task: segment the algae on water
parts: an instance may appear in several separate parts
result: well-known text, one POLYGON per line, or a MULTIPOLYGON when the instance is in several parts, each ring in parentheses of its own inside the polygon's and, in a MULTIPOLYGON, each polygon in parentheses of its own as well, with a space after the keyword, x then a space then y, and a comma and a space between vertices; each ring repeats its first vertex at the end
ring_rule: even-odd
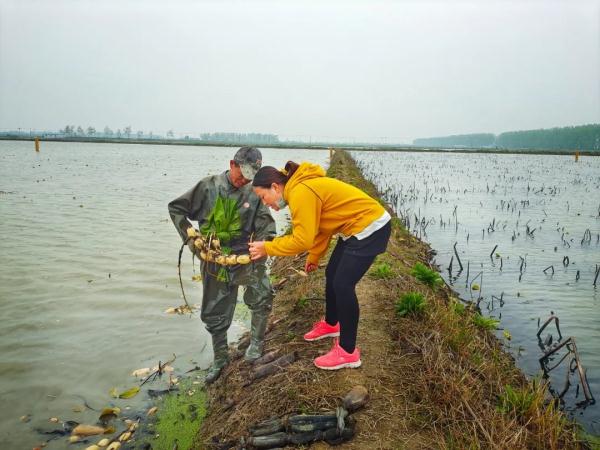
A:
POLYGON ((176 447, 180 450, 185 450, 193 448, 195 439, 206 412, 206 393, 201 384, 194 384, 193 378, 180 381, 178 393, 166 395, 157 405, 156 421, 148 424, 147 437, 138 442, 136 449, 145 448, 145 444, 149 444, 155 449, 172 449, 176 447))

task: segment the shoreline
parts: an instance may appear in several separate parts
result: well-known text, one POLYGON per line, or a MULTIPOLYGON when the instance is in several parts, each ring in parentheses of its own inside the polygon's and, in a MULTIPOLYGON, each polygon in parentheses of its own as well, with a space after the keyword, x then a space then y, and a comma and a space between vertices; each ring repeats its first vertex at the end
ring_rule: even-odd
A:
MULTIPOLYGON (((180 146, 204 146, 228 148, 249 145, 261 148, 321 150, 334 150, 354 151, 434 153, 487 154, 514 155, 564 155, 573 156, 578 151, 580 156, 600 156, 600 151, 576 150, 511 149, 489 148, 462 148, 452 149, 441 147, 431 147, 391 145, 362 145, 294 143, 268 144, 210 142, 205 142, 192 139, 188 140, 180 139, 153 139, 119 138, 110 139, 106 138, 87 138, 83 137, 71 138, 57 138, 39 137, 40 142, 67 142, 113 144, 169 145, 180 146)), ((0 141, 36 141, 36 136, 26 137, 0 136, 0 141)))
MULTIPOLYGON (((259 422, 275 417, 287 420, 294 414, 323 414, 341 405, 341 399, 358 384, 367 389, 370 399, 366 406, 351 414, 357 428, 354 437, 339 447, 349 449, 378 448, 591 448, 578 426, 560 411, 542 383, 528 380, 493 332, 495 325, 485 321, 471 305, 463 303, 446 284, 436 289, 415 280, 413 268, 417 262, 430 267, 432 252, 429 246, 406 231, 398 219, 394 219, 392 236, 387 252, 379 257, 357 288, 361 311, 358 344, 363 353, 363 366, 359 369, 324 371, 314 368, 311 359, 329 349, 329 340, 306 344, 301 336, 323 313, 324 272, 322 268, 309 276, 302 276, 303 258, 276 258, 271 271, 277 291, 264 351, 279 356, 293 355, 290 362, 264 378, 256 378, 257 369, 243 361, 244 337, 231 350, 232 361, 215 384, 206 387, 207 415, 202 423, 193 448, 243 448, 251 437, 249 430, 259 422), (397 315, 398 298, 409 292, 422 296, 426 303, 423 313, 401 317, 397 315)), ((374 186, 365 180, 349 154, 337 151, 327 174, 357 186, 378 199, 374 186)), ((314 442, 310 448, 329 448, 322 442, 314 442)))

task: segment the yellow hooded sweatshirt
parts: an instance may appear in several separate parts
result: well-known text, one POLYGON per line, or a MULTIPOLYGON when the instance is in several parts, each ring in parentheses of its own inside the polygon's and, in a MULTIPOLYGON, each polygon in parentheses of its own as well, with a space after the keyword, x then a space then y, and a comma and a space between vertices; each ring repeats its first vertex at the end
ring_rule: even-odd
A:
POLYGON ((292 234, 276 238, 269 242, 265 242, 265 250, 269 256, 289 256, 308 251, 307 262, 316 264, 326 252, 332 236, 339 233, 349 237, 360 232, 383 215, 385 211, 381 204, 356 187, 335 179, 326 177, 323 168, 317 165, 305 162, 301 164, 285 185, 283 196, 290 208, 293 228, 292 234))

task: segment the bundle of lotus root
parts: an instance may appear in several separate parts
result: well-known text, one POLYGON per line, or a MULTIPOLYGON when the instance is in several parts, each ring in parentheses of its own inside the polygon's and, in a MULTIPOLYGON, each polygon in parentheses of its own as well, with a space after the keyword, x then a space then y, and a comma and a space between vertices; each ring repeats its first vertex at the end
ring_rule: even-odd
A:
POLYGON ((201 235, 198 231, 191 227, 187 229, 188 238, 194 239, 194 246, 199 250, 200 258, 208 262, 212 262, 224 266, 240 264, 249 264, 251 261, 249 254, 240 255, 230 254, 226 254, 222 251, 219 239, 215 235, 205 236, 201 235))

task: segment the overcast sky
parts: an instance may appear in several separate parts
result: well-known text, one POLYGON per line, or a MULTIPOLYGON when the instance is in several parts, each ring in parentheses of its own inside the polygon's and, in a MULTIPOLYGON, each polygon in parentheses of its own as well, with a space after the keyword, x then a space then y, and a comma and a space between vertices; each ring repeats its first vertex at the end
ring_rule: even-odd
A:
POLYGON ((600 0, 432 1, 327 2, 323 1, 174 1, 0 0, 0 129, 59 129, 68 124, 116 129, 131 125, 134 130, 196 134, 217 131, 274 133, 286 138, 301 137, 410 142, 413 138, 476 132, 494 132, 600 122, 600 0))

